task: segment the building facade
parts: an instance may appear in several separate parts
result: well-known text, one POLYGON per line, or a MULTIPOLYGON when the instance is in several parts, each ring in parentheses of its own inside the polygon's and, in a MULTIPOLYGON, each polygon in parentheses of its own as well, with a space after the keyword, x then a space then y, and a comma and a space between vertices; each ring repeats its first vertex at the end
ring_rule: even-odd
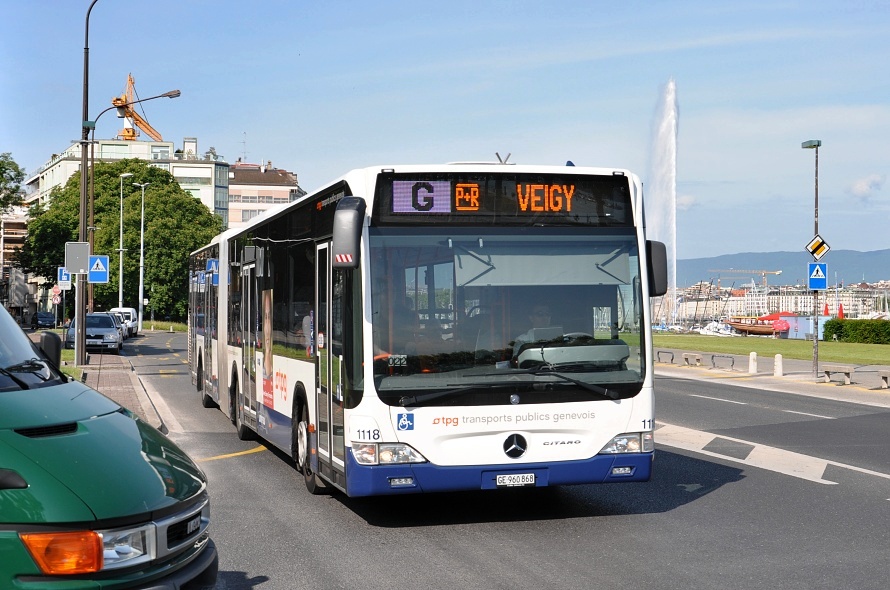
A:
POLYGON ((239 161, 229 167, 229 228, 242 227, 255 216, 275 206, 290 202, 306 194, 299 186, 296 173, 273 167, 271 161, 264 164, 250 164, 239 161))
MULTIPOLYGON (((98 161, 107 162, 123 159, 145 159, 153 166, 170 172, 184 190, 200 201, 224 221, 226 228, 229 216, 228 201, 229 164, 212 147, 202 155, 198 152, 197 138, 184 138, 181 149, 175 149, 173 142, 159 141, 131 141, 118 139, 98 140, 88 148, 92 152, 87 156, 98 161)), ((74 143, 60 154, 54 154, 46 164, 26 181, 25 186, 28 193, 26 203, 30 205, 37 201, 47 203, 53 188, 63 186, 73 174, 79 171, 81 162, 81 143, 74 143)))

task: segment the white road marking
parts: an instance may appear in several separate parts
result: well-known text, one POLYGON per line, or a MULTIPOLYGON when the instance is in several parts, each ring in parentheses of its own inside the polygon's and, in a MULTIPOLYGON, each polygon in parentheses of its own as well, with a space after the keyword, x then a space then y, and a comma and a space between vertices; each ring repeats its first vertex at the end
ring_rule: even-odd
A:
POLYGON ((716 401, 720 401, 723 402, 736 404, 741 405, 748 405, 746 402, 742 402, 720 398, 706 396, 693 394, 689 394, 690 397, 694 397, 716 401))
POLYGON ((655 437, 657 443, 698 453, 725 460, 771 471, 826 485, 836 485, 837 482, 824 479, 825 469, 830 465, 889 480, 890 474, 875 471, 855 466, 819 458, 743 440, 658 422, 655 437), (752 451, 743 459, 704 450, 707 445, 717 438, 752 446, 752 451))
POLYGON ((801 415, 809 416, 824 419, 836 419, 835 417, 829 416, 818 415, 810 413, 794 411, 790 410, 780 410, 783 412, 801 415))

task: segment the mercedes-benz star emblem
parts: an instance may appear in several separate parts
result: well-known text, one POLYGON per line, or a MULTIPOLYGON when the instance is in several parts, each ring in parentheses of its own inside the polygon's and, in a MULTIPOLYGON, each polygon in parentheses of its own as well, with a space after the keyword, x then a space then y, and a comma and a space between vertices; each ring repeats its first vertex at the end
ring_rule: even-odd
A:
POLYGON ((527 449, 527 442, 525 438, 518 434, 511 434, 505 441, 503 445, 504 451, 507 456, 514 459, 523 456, 527 449))

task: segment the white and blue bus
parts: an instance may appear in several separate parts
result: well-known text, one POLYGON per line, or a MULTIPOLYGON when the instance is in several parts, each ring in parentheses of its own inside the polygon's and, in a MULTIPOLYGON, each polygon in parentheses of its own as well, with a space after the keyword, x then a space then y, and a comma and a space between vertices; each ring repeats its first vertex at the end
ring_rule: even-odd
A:
POLYGON ((650 479, 654 452, 653 363, 649 298, 666 292, 665 245, 646 239, 641 181, 630 171, 598 168, 488 164, 450 164, 430 166, 381 166, 355 170, 309 195, 256 217, 247 227, 228 230, 190 257, 189 359, 192 376, 205 407, 217 406, 233 421, 239 438, 260 437, 292 457, 311 493, 333 487, 351 496, 641 481, 650 479))

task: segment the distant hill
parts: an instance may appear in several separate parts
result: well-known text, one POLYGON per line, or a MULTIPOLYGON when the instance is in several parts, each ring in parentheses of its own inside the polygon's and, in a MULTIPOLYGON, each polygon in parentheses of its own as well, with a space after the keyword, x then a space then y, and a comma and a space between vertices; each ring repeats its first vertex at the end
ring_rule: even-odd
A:
MULTIPOLYGON (((771 285, 807 285, 807 264, 813 262, 812 256, 803 250, 796 252, 742 253, 705 258, 677 260, 677 287, 683 288, 701 281, 715 283, 719 276, 722 286, 750 284, 752 277, 760 285, 763 276, 729 271, 717 273, 713 271, 729 269, 782 271, 781 275, 767 274, 767 282, 771 285)), ((872 283, 882 280, 890 280, 890 249, 865 252, 847 250, 832 250, 819 261, 827 263, 828 284, 833 286, 836 278, 845 285, 864 281, 872 283)))

